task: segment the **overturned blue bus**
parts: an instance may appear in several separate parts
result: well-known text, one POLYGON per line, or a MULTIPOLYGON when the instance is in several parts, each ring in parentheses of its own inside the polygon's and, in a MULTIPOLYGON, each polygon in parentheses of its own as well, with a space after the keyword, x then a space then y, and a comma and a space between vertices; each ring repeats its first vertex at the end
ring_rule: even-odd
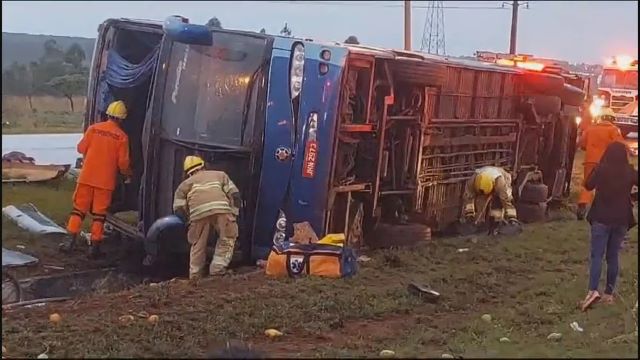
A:
POLYGON ((133 182, 119 184, 107 222, 122 236, 143 241, 150 258, 171 260, 174 253, 188 253, 184 225, 170 219, 173 192, 182 179, 182 161, 186 155, 197 154, 205 158, 209 167, 226 171, 241 190, 243 202, 237 251, 246 260, 264 259, 273 244, 291 237, 294 224, 308 222, 319 237, 328 233, 344 233, 352 246, 367 245, 368 235, 422 236, 425 227, 441 231, 459 218, 463 183, 479 165, 498 165, 512 170, 519 193, 533 187, 550 199, 568 196, 576 132, 575 120, 585 93, 551 73, 415 53, 219 29, 190 24, 183 17, 169 17, 165 23, 110 18, 100 26, 90 76, 85 127, 100 120, 107 104, 114 99, 126 101, 130 112, 124 128, 129 135, 134 172, 133 182), (417 225, 397 225, 400 216, 417 225))

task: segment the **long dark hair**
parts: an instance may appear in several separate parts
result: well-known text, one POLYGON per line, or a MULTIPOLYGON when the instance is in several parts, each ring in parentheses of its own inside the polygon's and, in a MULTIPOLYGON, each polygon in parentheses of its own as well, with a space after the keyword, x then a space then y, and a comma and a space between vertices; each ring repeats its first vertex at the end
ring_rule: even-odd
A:
POLYGON ((631 166, 629 162, 627 149, 626 145, 620 142, 612 142, 606 149, 599 163, 599 169, 606 178, 613 179, 620 179, 624 178, 626 172, 628 172, 631 166))

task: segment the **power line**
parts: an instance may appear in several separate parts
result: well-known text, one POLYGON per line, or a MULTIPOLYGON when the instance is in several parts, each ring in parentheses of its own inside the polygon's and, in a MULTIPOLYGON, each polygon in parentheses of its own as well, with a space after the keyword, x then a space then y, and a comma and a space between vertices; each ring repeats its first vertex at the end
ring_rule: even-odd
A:
MULTIPOLYGON (((336 1, 263 1, 269 3, 297 5, 313 5, 338 6, 371 7, 400 8, 404 6, 400 4, 395 5, 389 4, 381 4, 374 2, 358 2, 352 3, 336 1)), ((508 10, 507 8, 499 6, 443 6, 442 9, 480 10, 508 10)), ((411 9, 428 9, 428 6, 420 5, 412 5, 411 9)))

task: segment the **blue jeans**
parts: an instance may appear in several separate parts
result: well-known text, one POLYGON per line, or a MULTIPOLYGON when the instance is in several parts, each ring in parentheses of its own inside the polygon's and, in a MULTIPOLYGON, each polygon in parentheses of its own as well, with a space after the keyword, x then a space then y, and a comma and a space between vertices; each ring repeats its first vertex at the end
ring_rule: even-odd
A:
POLYGON ((605 294, 612 294, 614 290, 619 270, 619 252, 627 230, 626 226, 608 226, 594 221, 591 225, 591 240, 590 269, 589 290, 597 290, 602 270, 602 260, 606 253, 607 270, 605 294))

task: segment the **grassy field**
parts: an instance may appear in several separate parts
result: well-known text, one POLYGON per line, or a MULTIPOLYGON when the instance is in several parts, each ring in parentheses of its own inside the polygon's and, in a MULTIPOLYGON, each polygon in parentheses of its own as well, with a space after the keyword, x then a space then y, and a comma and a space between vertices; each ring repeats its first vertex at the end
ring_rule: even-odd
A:
POLYGON ((3 122, 7 122, 11 125, 3 125, 2 130, 2 134, 28 134, 51 133, 78 133, 82 132, 83 115, 77 113, 59 112, 47 111, 42 113, 13 115, 7 116, 3 116, 3 122))
MULTIPOLYGON (((362 264, 357 277, 343 280, 308 279, 292 280, 270 280, 260 273, 204 280, 196 284, 173 281, 154 286, 144 285, 123 292, 85 297, 75 301, 2 313, 2 343, 7 349, 6 357, 34 357, 49 347, 49 357, 200 357, 209 349, 230 340, 243 341, 272 357, 377 357, 382 349, 394 350, 397 357, 440 357, 445 354, 461 357, 597 357, 636 358, 638 350, 637 318, 633 308, 638 296, 638 232, 634 228, 623 248, 617 302, 612 306, 598 305, 585 314, 575 307, 586 293, 589 245, 588 224, 564 216, 565 220, 527 226, 524 234, 510 238, 482 237, 435 239, 411 249, 375 251, 367 254, 372 260, 362 264), (439 304, 424 303, 407 292, 407 284, 412 281, 428 284, 443 295, 439 304), (141 317, 127 324, 118 321, 120 316, 141 313, 158 314, 160 321, 154 326, 141 317), (275 340, 267 339, 262 333, 268 328, 278 328, 285 335, 275 340), (48 322, 48 315, 57 311, 63 318, 57 326, 48 322), (563 334, 559 341, 546 340, 553 331, 563 334), (583 328, 584 332, 575 332, 569 325, 575 321, 583 328), (491 314, 491 322, 481 320, 482 314, 491 314), (461 248, 469 248, 468 252, 457 252, 461 248)), ((30 201, 59 223, 64 223, 70 207, 71 184, 62 182, 57 190, 42 186, 3 186, 2 205, 30 201)), ((46 239, 24 236, 3 219, 2 245, 11 248, 20 243, 37 256, 46 239)), ((73 259, 61 260, 71 266, 73 259)))
POLYGON ((2 123, 2 134, 9 134, 54 133, 73 133, 82 131, 82 124, 84 116, 84 108, 85 96, 74 97, 75 111, 71 112, 69 102, 66 98, 47 96, 37 96, 32 98, 30 107, 27 97, 9 96, 3 96, 2 123))

